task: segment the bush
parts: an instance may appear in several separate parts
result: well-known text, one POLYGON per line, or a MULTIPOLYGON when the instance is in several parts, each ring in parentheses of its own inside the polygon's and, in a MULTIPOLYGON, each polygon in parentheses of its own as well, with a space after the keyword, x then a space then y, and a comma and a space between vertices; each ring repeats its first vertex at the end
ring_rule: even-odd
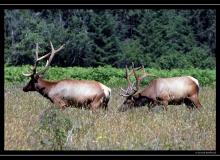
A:
POLYGON ((191 50, 191 51, 187 53, 187 57, 188 63, 193 64, 193 66, 197 66, 197 67, 202 69, 209 68, 215 68, 216 64, 215 63, 216 61, 214 57, 206 55, 208 51, 204 49, 197 47, 196 47, 191 50))
POLYGON ((39 136, 45 136, 40 142, 42 149, 57 150, 61 150, 66 147, 65 146, 66 140, 67 140, 68 132, 71 128, 72 127, 72 123, 70 119, 63 116, 62 113, 58 112, 58 110, 47 110, 49 111, 45 111, 40 117, 40 125, 38 129, 36 134, 39 134, 39 136))
POLYGON ((187 68, 191 67, 191 65, 184 54, 174 49, 171 49, 169 50, 159 58, 159 61, 161 68, 165 69, 180 68, 187 68))
MULTIPOLYGON (((83 80, 81 79, 91 80, 95 80, 100 82, 108 86, 112 87, 120 85, 125 85, 126 81, 124 77, 125 73, 125 69, 119 69, 108 66, 104 67, 91 68, 73 67, 68 67, 64 68, 56 67, 51 67, 46 73, 44 78, 47 79, 51 80, 72 79, 76 79, 83 80)), ((215 85, 216 81, 216 74, 215 70, 207 69, 199 69, 195 68, 187 69, 182 69, 162 70, 150 68, 146 68, 146 72, 148 72, 157 76, 158 77, 170 77, 187 75, 192 76, 199 80, 199 82, 202 86, 215 85)), ((12 67, 5 66, 4 72, 5 74, 5 83, 8 84, 23 83, 28 81, 28 78, 24 78, 24 77, 21 72, 26 72, 30 66, 12 67)), ((156 77, 149 77, 144 79, 142 85, 144 85, 148 84, 150 80, 154 79, 156 77)), ((138 71, 137 74, 141 74, 141 71, 138 71)), ((132 81, 134 80, 134 77, 131 77, 132 81)), ((42 69, 40 66, 38 69, 42 69)))

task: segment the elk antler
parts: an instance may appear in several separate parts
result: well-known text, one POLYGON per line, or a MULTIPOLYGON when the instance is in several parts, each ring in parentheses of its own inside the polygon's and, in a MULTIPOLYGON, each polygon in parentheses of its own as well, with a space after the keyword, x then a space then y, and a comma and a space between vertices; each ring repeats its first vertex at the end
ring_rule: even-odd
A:
POLYGON ((43 56, 39 58, 38 55, 39 50, 38 47, 39 49, 38 43, 36 43, 36 47, 35 58, 35 62, 32 68, 31 67, 32 72, 30 73, 21 73, 25 76, 29 77, 35 74, 39 73, 43 74, 48 68, 55 54, 56 53, 60 51, 62 48, 63 50, 63 48, 65 44, 62 45, 59 49, 55 50, 51 41, 50 42, 50 43, 52 51, 43 56), (50 54, 49 60, 47 60, 47 62, 45 66, 45 69, 41 70, 43 71, 37 72, 36 71, 37 65, 39 61, 43 59, 48 57, 50 54))
POLYGON ((145 72, 144 66, 142 65, 141 69, 143 73, 143 75, 138 77, 134 69, 133 73, 134 71, 134 75, 136 80, 136 90, 134 91, 136 91, 134 95, 137 94, 140 88, 140 84, 143 79, 148 76, 155 76, 157 75, 150 74, 145 72))
POLYGON ((143 76, 139 78, 141 79, 141 80, 147 76, 157 76, 153 74, 146 73, 143 65, 142 66, 143 76))
POLYGON ((51 41, 50 42, 51 48, 52 50, 50 54, 51 54, 49 60, 47 60, 47 62, 45 66, 45 69, 39 72, 42 74, 47 70, 55 54, 56 53, 60 51, 62 49, 64 49, 62 48, 66 45, 64 43, 62 46, 55 50, 51 41))
POLYGON ((133 82, 132 86, 131 84, 130 77, 134 72, 134 70, 138 70, 142 67, 134 68, 136 69, 133 68, 129 73, 128 67, 127 69, 127 64, 126 66, 126 72, 125 77, 128 83, 128 86, 126 90, 122 88, 121 89, 123 93, 120 93, 120 95, 126 97, 131 95, 135 93, 132 93, 136 90, 134 90, 134 86, 135 82, 133 82))
POLYGON ((127 90, 125 90, 121 88, 121 89, 123 92, 124 93, 120 93, 120 95, 125 97, 137 94, 140 88, 140 84, 143 79, 147 76, 156 76, 152 74, 150 74, 145 72, 143 64, 142 67, 134 68, 134 65, 132 61, 132 72, 131 70, 129 74, 128 75, 128 70, 126 65, 126 74, 125 78, 126 78, 128 82, 128 86, 127 90), (134 74, 136 80, 131 86, 131 83, 129 77, 133 74, 134 74), (136 73, 137 69, 138 70, 141 69, 143 73, 143 75, 142 76, 138 76, 136 73), (134 85, 135 83, 135 87, 134 89, 134 85))

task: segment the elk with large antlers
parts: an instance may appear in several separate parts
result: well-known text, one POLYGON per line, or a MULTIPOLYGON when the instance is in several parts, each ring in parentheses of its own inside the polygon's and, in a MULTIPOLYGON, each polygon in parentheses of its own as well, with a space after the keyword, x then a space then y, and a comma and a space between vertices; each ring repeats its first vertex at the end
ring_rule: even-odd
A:
POLYGON ((36 46, 36 58, 34 66, 31 68, 33 72, 25 74, 23 72, 23 75, 32 78, 29 82, 23 89, 24 92, 32 91, 36 91, 40 93, 42 95, 47 98, 53 103, 58 106, 59 106, 63 109, 68 106, 73 105, 77 107, 86 107, 92 109, 94 112, 97 108, 102 107, 106 109, 111 93, 111 89, 99 82, 90 80, 70 80, 50 81, 42 79, 42 75, 48 68, 55 54, 56 53, 63 49, 64 45, 63 45, 59 48, 55 50, 52 43, 50 42, 51 47, 52 51, 43 56, 39 58, 38 55, 38 43, 36 46), (39 72, 36 71, 37 65, 40 60, 47 58, 48 57, 50 58, 48 59, 46 64, 45 69, 39 72))
POLYGON ((125 78, 127 79, 128 85, 127 89, 125 90, 121 88, 121 90, 124 92, 119 94, 122 96, 126 98, 122 105, 119 109, 120 111, 124 111, 128 109, 129 108, 136 106, 143 106, 146 104, 150 104, 150 106, 157 104, 163 104, 165 110, 167 110, 167 105, 171 104, 178 105, 182 103, 184 103, 188 106, 192 107, 194 105, 198 108, 202 107, 202 106, 198 98, 199 90, 199 85, 198 80, 190 76, 175 77, 167 78, 159 78, 154 80, 150 82, 150 84, 141 91, 140 90, 140 83, 142 79, 148 76, 154 76, 154 75, 146 73, 143 66, 141 68, 144 74, 141 77, 137 75, 136 70, 139 70, 140 68, 134 68, 133 62, 132 64, 132 69, 129 73, 129 71, 126 65, 126 73, 125 78), (132 84, 131 85, 130 76, 132 75, 134 75, 136 80, 137 81, 132 84), (136 84, 135 86, 133 85, 136 84))

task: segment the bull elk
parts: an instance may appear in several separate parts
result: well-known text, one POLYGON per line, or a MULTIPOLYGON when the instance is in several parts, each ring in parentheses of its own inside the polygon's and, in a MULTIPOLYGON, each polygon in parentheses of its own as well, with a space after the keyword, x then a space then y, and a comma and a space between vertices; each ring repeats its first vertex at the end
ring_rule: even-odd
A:
POLYGON ((23 89, 24 92, 32 91, 36 91, 40 93, 40 94, 48 99, 53 103, 63 109, 71 105, 75 105, 77 107, 86 107, 92 109, 94 112, 97 108, 102 107, 106 109, 111 93, 111 89, 99 82, 90 80, 66 80, 52 81, 44 80, 42 76, 48 68, 55 54, 56 53, 63 49, 64 45, 59 48, 55 50, 52 43, 50 42, 51 47, 52 51, 43 56, 39 58, 38 55, 38 42, 36 45, 36 55, 35 53, 36 58, 34 66, 31 69, 31 73, 26 74, 22 73, 23 75, 32 78, 29 82, 23 89), (36 70, 38 62, 43 59, 47 58, 49 57, 46 64, 44 69, 38 72, 36 70))
POLYGON ((126 65, 126 73, 125 77, 128 83, 128 86, 126 90, 121 88, 122 92, 120 95, 126 98, 122 105, 119 109, 119 111, 124 111, 128 109, 129 108, 136 106, 143 106, 147 104, 152 107, 156 104, 162 104, 165 110, 167 110, 167 106, 170 104, 177 105, 184 103, 188 106, 193 107, 194 104, 197 108, 203 107, 202 106, 198 98, 199 90, 199 85, 198 80, 190 76, 186 76, 166 78, 158 78, 151 81, 149 85, 145 87, 141 92, 140 89, 140 83, 143 79, 144 78, 148 76, 155 76, 153 75, 145 72, 144 67, 144 66, 136 68, 134 68, 134 64, 132 64, 132 69, 129 73, 129 71, 126 65), (132 85, 129 77, 133 74, 136 80, 132 85), (136 70, 142 69, 143 73, 143 75, 142 76, 138 76, 136 72, 136 70))

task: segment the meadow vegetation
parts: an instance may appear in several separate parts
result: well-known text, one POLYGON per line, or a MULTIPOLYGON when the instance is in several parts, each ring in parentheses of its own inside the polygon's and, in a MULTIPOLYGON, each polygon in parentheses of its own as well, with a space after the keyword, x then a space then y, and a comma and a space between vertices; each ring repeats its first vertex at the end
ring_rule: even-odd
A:
MULTIPOLYGON (((93 113, 89 110, 80 109, 71 107, 63 111, 36 92, 23 93, 22 88, 28 80, 26 79, 20 81, 18 77, 17 83, 10 83, 10 76, 13 80, 20 75, 21 69, 5 67, 5 88, 4 92, 5 96, 5 130, 4 128, 5 141, 4 150, 216 150, 216 97, 215 80, 211 82, 207 80, 210 84, 202 86, 199 97, 203 107, 200 111, 197 110, 189 111, 185 105, 169 105, 167 112, 163 111, 162 106, 156 106, 150 112, 147 106, 132 109, 125 112, 118 112, 118 108, 122 103, 124 98, 119 96, 120 87, 126 83, 122 79, 124 71, 112 68, 104 71, 104 73, 100 72, 101 68, 96 68, 94 72, 87 71, 91 69, 74 68, 74 72, 70 72, 71 68, 66 69, 66 72, 61 72, 64 76, 74 78, 78 75, 80 79, 86 77, 80 77, 78 69, 89 76, 101 74, 111 74, 115 80, 115 84, 110 80, 107 84, 112 84, 112 94, 107 112, 101 109, 96 113, 93 113), (12 72, 17 74, 9 76, 12 72), (117 82, 119 85, 115 85, 117 82)), ((58 68, 51 68, 47 75, 49 79, 55 79, 59 77, 58 68)), ((213 71, 207 71, 201 70, 194 73, 202 77, 211 77, 216 73, 213 71)), ((160 75, 172 75, 177 74, 177 70, 171 71, 157 71, 153 69, 149 72, 160 75)), ((181 74, 189 72, 183 71, 181 74)), ((104 75, 96 77, 106 77, 104 75)))
MULTIPOLYGON (((112 66, 107 66, 103 67, 90 67, 86 68, 82 67, 64 67, 66 68, 58 67, 51 67, 47 73, 46 73, 44 78, 47 79, 51 80, 70 79, 82 79, 95 80, 99 81, 108 86, 113 87, 126 84, 126 81, 124 77, 125 73, 125 69, 110 67, 112 66)), ((157 76, 158 77, 170 77, 187 75, 192 76, 199 80, 200 85, 203 86, 211 86, 215 85, 216 79, 216 70, 212 69, 204 69, 194 68, 184 69, 160 70, 152 68, 145 68, 146 72, 148 72, 157 76)), ((17 84, 23 83, 28 81, 28 78, 23 76, 21 72, 28 72, 28 71, 31 66, 29 65, 25 65, 18 67, 10 66, 6 66, 6 64, 4 70, 5 82, 11 84, 19 83, 17 84)), ((156 77, 148 77, 143 80, 142 85, 144 85, 148 84, 151 80, 155 78, 156 77)), ((40 70, 44 69, 42 67, 38 67, 39 71, 40 70)), ((141 71, 138 71, 137 74, 141 74, 141 71)), ((133 78, 134 81, 134 77, 130 77, 133 78)), ((127 66, 130 67, 132 66, 127 66)))
MULTIPOLYGON (((10 9, 4 11, 4 118, 5 122, 4 133, 5 138, 4 145, 4 150, 216 150, 216 144, 216 13, 216 9, 110 9, 10 9), (50 52, 49 40, 53 42, 55 48, 65 43, 64 49, 53 60, 51 67, 43 78, 50 80, 73 79, 81 79, 96 80, 112 88, 112 94, 107 111, 101 110, 94 114, 89 110, 72 107, 62 110, 36 92, 23 93, 22 89, 30 79, 22 76, 22 72, 27 72, 34 61, 36 43, 39 43, 39 56, 50 52), (203 106, 201 110, 189 111, 185 105, 169 105, 167 112, 162 110, 162 106, 157 106, 149 111, 147 106, 132 109, 120 113, 118 109, 125 99, 119 95, 120 89, 126 85, 124 65, 131 65, 132 61, 137 66, 144 65, 147 72, 156 75, 156 77, 147 77, 142 82, 142 88, 152 80, 157 77, 192 76, 199 80, 200 90, 199 98, 203 106)), ((38 62, 39 66, 44 66, 43 62, 38 62)))

